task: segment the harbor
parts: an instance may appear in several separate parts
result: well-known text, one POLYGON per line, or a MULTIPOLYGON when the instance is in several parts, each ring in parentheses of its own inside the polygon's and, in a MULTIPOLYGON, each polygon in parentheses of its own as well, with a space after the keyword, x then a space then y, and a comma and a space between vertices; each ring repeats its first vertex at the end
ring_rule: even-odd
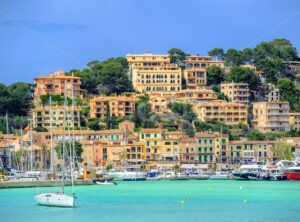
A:
MULTIPOLYGON (((300 206, 299 200, 300 196, 300 191, 299 182, 285 181, 277 181, 273 182, 267 181, 208 180, 202 181, 193 180, 183 181, 171 181, 140 181, 132 182, 124 181, 118 182, 118 186, 76 186, 75 190, 78 197, 76 200, 76 207, 71 209, 40 207, 33 201, 33 196, 36 192, 36 188, 20 189, 12 189, 0 190, 0 195, 1 217, 5 218, 5 222, 23 222, 27 221, 40 222, 42 217, 42 222, 59 221, 72 221, 76 222, 93 221, 108 221, 113 222, 122 221, 126 222, 136 221, 151 222, 170 221, 177 222, 188 221, 192 222, 202 220, 209 222, 218 221, 218 222, 265 221, 279 222, 286 221, 300 221, 300 216, 299 212, 300 206)), ((40 192, 51 191, 56 191, 58 188, 40 188, 40 192)), ((66 187, 66 192, 71 193, 71 187, 66 187)))

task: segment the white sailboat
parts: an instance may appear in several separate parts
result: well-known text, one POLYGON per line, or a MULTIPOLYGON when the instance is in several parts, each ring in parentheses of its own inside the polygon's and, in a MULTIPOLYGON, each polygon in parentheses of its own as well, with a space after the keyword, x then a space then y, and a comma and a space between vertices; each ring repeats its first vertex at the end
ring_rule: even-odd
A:
MULTIPOLYGON (((64 178, 65 172, 64 174, 65 156, 65 133, 63 137, 62 158, 62 183, 61 192, 56 192, 42 193, 35 196, 35 198, 36 202, 40 205, 58 207, 68 207, 72 208, 75 207, 75 200, 76 198, 74 190, 74 185, 73 168, 74 154, 75 150, 74 143, 72 143, 72 146, 70 158, 70 164, 72 185, 73 195, 65 194, 64 189, 64 178)), ((63 127, 65 131, 66 110, 67 101, 65 96, 65 100, 64 107, 65 105, 64 116, 63 127)), ((52 115, 50 115, 50 126, 51 124, 52 125, 52 115)), ((74 100, 72 100, 72 108, 74 105, 74 100)), ((51 108, 50 107, 50 112, 52 112, 51 108)), ((72 94, 72 99, 73 97, 73 92, 72 94)), ((51 131, 52 130, 52 126, 51 127, 51 131)), ((73 121, 74 123, 74 118, 73 121)), ((52 136, 51 139, 52 141, 52 136)), ((73 139, 74 141, 74 136, 73 139)))

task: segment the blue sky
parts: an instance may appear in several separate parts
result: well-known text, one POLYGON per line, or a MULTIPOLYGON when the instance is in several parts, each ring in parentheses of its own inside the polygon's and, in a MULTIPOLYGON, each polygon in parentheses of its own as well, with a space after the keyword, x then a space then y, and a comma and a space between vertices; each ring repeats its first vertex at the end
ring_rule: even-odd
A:
POLYGON ((296 0, 175 0, 153 0, 149 1, 129 0, 52 0, 45 1, 35 0, 0 0, 0 82, 7 84, 19 81, 32 82, 34 77, 47 74, 57 70, 63 70, 67 71, 73 68, 81 69, 89 62, 93 60, 103 60, 110 57, 124 56, 128 53, 142 53, 146 52, 159 53, 166 53, 171 47, 178 47, 191 54, 198 53, 205 56, 211 48, 217 47, 241 49, 245 47, 253 47, 260 42, 282 37, 289 39, 300 52, 300 1, 296 0))

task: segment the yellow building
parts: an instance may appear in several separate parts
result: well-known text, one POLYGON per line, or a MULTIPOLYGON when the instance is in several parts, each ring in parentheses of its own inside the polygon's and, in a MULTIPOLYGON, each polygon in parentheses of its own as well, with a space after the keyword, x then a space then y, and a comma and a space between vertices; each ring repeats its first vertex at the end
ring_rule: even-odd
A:
POLYGON ((136 96, 134 95, 123 95, 119 96, 99 96, 95 97, 90 100, 90 118, 105 118, 107 114, 107 109, 109 106, 110 112, 110 116, 114 117, 119 116, 125 116, 134 114, 135 110, 135 106, 138 100, 136 96))
POLYGON ((289 119, 289 103, 287 102, 255 102, 257 103, 253 103, 253 127, 263 132, 288 131, 290 130, 289 119))
POLYGON ((159 160, 161 156, 161 149, 162 133, 162 129, 158 128, 154 128, 156 129, 141 129, 139 133, 139 141, 145 144, 146 152, 146 159, 149 160, 159 160))
POLYGON ((250 162, 255 161, 260 161, 264 162, 273 161, 273 153, 272 151, 274 147, 275 141, 253 141, 241 140, 239 141, 230 141, 229 144, 229 160, 228 162, 232 164, 238 164, 250 162))
POLYGON ((50 106, 42 106, 40 107, 32 109, 33 125, 34 128, 38 127, 42 127, 46 128, 50 131, 51 116, 52 118, 52 125, 53 129, 59 129, 63 127, 63 126, 68 127, 73 127, 73 123, 75 128, 80 126, 80 113, 81 107, 74 107, 74 111, 73 111, 71 106, 66 107, 62 106, 52 106, 51 109, 52 115, 50 112, 50 106), (65 115, 65 119, 64 121, 64 117, 65 115))
POLYGON ((237 83, 231 82, 233 83, 222 83, 221 86, 221 91, 224 95, 228 97, 230 101, 235 102, 244 103, 248 103, 249 101, 250 94, 248 84, 246 83, 237 83))
POLYGON ((182 136, 182 132, 180 131, 163 131, 161 146, 161 160, 164 161, 179 161, 180 159, 180 146, 179 142, 182 136))
POLYGON ((289 113, 289 119, 290 129, 292 130, 296 130, 294 131, 300 130, 300 113, 289 113))
POLYGON ((125 156, 126 164, 132 165, 136 165, 145 163, 146 161, 146 153, 145 144, 142 142, 133 142, 135 143, 130 143, 125 146, 125 156))
POLYGON ((181 68, 174 64, 169 64, 165 66, 145 67, 135 68, 133 73, 134 73, 132 81, 133 87, 139 92, 145 92, 147 93, 156 91, 157 92, 175 92, 181 90, 181 68))
POLYGON ((214 100, 210 102, 204 102, 196 103, 192 106, 194 111, 197 115, 200 120, 205 122, 210 121, 214 121, 223 122, 229 125, 236 125, 240 123, 245 124, 247 125, 247 121, 248 115, 247 106, 246 104, 231 102, 226 102, 222 100, 214 100))
POLYGON ((81 80, 79 77, 69 76, 65 75, 65 71, 58 71, 46 76, 40 76, 34 79, 35 88, 34 97, 35 102, 37 102, 40 100, 40 96, 48 94, 63 95, 70 97, 72 96, 72 90, 75 97, 80 97, 81 95, 81 80))
POLYGON ((208 101, 215 100, 217 97, 213 90, 209 89, 201 88, 190 90, 192 89, 182 90, 179 92, 175 93, 175 97, 177 101, 208 101))
POLYGON ((168 64, 170 64, 170 60, 169 55, 155 55, 151 53, 146 53, 144 54, 127 54, 126 57, 130 67, 130 69, 132 69, 140 67, 151 67, 164 66, 168 64))

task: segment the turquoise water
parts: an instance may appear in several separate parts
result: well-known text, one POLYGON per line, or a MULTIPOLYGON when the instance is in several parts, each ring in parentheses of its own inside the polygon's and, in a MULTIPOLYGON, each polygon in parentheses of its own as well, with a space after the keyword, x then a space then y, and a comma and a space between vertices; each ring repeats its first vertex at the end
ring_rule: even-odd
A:
MULTIPOLYGON (((12 189, 0 190, 0 222, 21 222, 25 221, 32 222, 57 222, 61 221, 88 222, 102 221, 109 222, 132 222, 137 221, 146 222, 167 221, 178 222, 176 221, 185 222, 201 221, 208 222, 257 222, 261 221, 266 222, 295 222, 300 221, 300 191, 299 182, 293 182, 285 181, 281 182, 243 181, 211 181, 155 181, 133 182, 121 182, 116 186, 86 186, 76 187, 77 201, 77 207, 72 209, 39 206, 35 204, 33 197, 36 192, 35 188, 21 189, 12 189), (184 204, 180 203, 184 199, 184 204)), ((59 189, 53 188, 40 188, 39 192, 48 191, 56 191, 59 189)), ((68 186, 67 191, 71 191, 68 186)))

